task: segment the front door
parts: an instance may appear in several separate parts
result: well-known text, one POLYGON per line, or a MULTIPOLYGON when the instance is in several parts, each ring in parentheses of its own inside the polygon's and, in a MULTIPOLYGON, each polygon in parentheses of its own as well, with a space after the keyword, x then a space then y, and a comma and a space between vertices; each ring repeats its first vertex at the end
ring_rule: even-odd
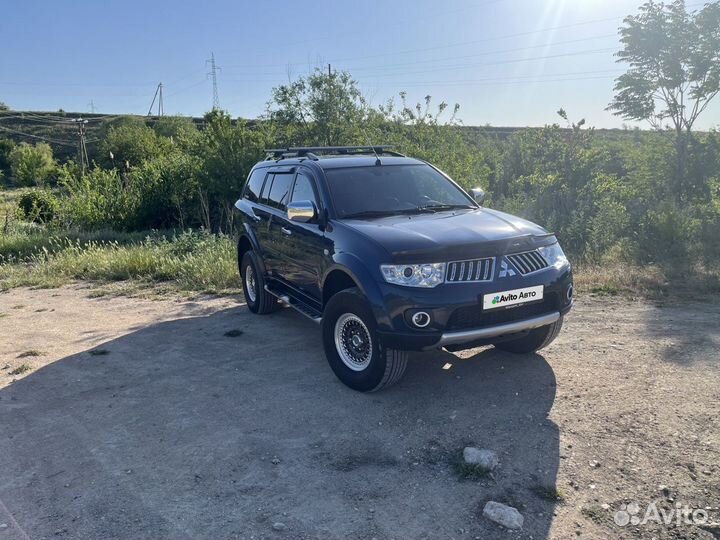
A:
MULTIPOLYGON (((279 229, 283 241, 279 246, 283 269, 283 279, 302 292, 317 300, 321 300, 319 281, 324 255, 328 242, 320 228, 317 219, 307 223, 291 221, 286 217, 279 229)), ((313 176, 309 170, 300 169, 297 173, 290 197, 289 202, 311 201, 319 211, 321 210, 313 176)))

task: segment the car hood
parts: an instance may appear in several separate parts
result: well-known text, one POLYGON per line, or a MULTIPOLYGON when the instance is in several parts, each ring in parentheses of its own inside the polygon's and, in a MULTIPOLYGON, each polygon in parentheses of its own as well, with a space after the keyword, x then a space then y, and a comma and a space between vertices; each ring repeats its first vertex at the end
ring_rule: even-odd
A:
POLYGON ((343 224, 378 243, 398 262, 429 262, 466 259, 526 250, 555 241, 554 237, 541 227, 529 221, 498 211, 481 208, 476 210, 393 216, 383 218, 344 220, 343 224))

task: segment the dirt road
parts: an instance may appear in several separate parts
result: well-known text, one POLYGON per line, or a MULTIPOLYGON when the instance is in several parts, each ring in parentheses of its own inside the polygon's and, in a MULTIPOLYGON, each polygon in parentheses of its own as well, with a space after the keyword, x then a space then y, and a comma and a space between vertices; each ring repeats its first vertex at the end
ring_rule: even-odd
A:
POLYGON ((345 388, 334 377, 323 356, 318 327, 289 309, 263 318, 250 314, 237 298, 172 301, 88 297, 88 290, 76 287, 56 290, 16 290, 0 295, 0 513, 0 540, 54 538, 110 539, 353 538, 361 539, 458 538, 714 538, 720 526, 678 523, 637 522, 652 503, 666 514, 680 503, 720 521, 720 302, 657 305, 614 299, 580 298, 558 340, 540 355, 515 356, 488 348, 469 351, 460 357, 442 352, 415 355, 403 382, 389 390, 365 396, 345 388), (463 479, 456 466, 467 444, 498 451, 501 462, 493 478, 463 479), (505 531, 482 516, 483 504, 490 499, 516 506, 526 519, 522 531, 505 531), (620 527, 613 519, 632 502, 634 522, 620 527))

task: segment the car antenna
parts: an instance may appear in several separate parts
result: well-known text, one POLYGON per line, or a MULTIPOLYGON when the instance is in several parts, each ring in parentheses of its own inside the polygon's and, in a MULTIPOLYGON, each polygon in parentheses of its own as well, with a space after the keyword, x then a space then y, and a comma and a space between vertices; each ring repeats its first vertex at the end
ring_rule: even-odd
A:
MULTIPOLYGON (((375 165, 377 166, 381 166, 382 164, 379 156, 376 150, 375 146, 371 145, 370 144, 370 148, 372 149, 374 156, 375 154, 376 160, 375 165)), ((366 140, 367 138, 367 133, 365 132, 366 140)))

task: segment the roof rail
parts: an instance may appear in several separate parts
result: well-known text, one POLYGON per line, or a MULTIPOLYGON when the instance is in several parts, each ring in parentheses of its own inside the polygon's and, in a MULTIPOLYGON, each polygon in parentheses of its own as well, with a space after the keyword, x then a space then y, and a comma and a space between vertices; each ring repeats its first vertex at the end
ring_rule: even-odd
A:
POLYGON ((394 156, 405 157, 403 154, 390 150, 391 145, 377 145, 373 146, 337 146, 315 147, 293 147, 273 149, 265 149, 269 159, 281 159, 293 157, 307 157, 314 160, 318 159, 317 154, 330 154, 345 155, 369 153, 390 155, 394 156))

